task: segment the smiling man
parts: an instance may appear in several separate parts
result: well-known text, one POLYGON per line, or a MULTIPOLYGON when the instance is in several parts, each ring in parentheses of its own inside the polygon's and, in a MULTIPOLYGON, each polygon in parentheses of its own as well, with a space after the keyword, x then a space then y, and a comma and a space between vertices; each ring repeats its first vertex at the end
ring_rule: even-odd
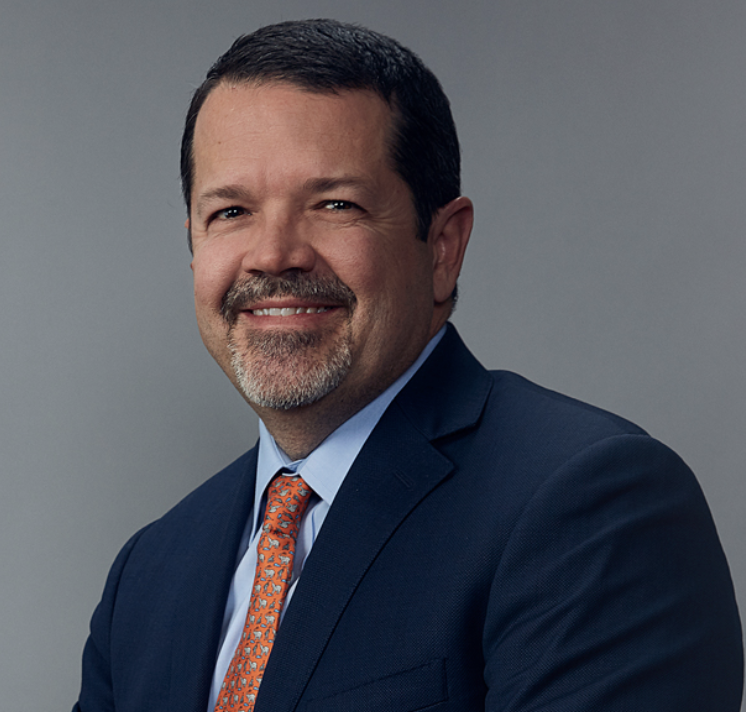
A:
POLYGON ((341 424, 390 386, 415 360, 449 317, 451 298, 471 228, 472 210, 469 200, 458 196, 439 208, 424 240, 417 238, 417 216, 409 188, 391 160, 390 134, 396 129, 391 107, 375 91, 341 89, 333 93, 311 92, 285 81, 224 81, 207 96, 194 126, 191 228, 197 319, 207 348, 259 414, 281 448, 293 458, 305 457, 341 424))
POLYGON ((730 577, 706 503, 692 474, 676 455, 628 421, 538 387, 511 373, 484 371, 448 323, 472 223, 472 204, 460 194, 458 141, 447 101, 436 79, 409 50, 375 32, 330 21, 284 22, 243 37, 215 64, 191 101, 181 148, 198 326, 206 347, 260 418, 260 443, 128 542, 114 563, 86 645, 78 712, 154 712, 416 710, 738 712, 742 680, 741 632, 730 577))

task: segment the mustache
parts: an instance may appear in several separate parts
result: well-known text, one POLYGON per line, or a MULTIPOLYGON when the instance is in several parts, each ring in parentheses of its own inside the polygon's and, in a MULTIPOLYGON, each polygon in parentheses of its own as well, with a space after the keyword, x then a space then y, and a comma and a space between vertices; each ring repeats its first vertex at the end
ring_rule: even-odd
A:
POLYGON ((331 277, 321 277, 299 272, 291 272, 284 276, 273 276, 264 274, 235 281, 222 298, 221 315, 232 326, 237 319, 240 311, 250 309, 254 304, 272 297, 287 297, 307 300, 326 305, 345 306, 352 312, 357 304, 357 298, 350 288, 335 276, 331 277))

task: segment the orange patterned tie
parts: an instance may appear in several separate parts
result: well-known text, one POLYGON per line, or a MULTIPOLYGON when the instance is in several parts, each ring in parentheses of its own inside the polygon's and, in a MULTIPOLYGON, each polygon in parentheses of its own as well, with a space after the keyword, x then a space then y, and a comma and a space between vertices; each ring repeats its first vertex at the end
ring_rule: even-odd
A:
POLYGON ((273 644, 279 620, 292 575, 296 542, 301 520, 310 500, 311 490, 300 476, 277 476, 268 488, 265 517, 258 545, 258 556, 253 588, 245 625, 241 638, 227 671, 216 702, 215 712, 253 712, 256 697, 273 644))

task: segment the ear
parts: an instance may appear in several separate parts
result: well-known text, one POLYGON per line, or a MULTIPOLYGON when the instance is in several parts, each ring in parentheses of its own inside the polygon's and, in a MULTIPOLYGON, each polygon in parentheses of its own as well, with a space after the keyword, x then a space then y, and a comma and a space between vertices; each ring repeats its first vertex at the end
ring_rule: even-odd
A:
POLYGON ((437 211, 431 223, 428 239, 432 249, 433 265, 433 283, 434 301, 436 305, 443 304, 449 300, 455 288, 473 225, 473 204, 468 198, 461 196, 448 203, 437 211))

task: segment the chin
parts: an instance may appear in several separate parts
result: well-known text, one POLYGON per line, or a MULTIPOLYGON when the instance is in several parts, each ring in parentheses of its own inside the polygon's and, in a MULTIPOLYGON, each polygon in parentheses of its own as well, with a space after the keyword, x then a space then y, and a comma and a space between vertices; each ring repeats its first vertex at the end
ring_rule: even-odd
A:
POLYGON ((273 332, 252 340, 245 348, 239 348, 234 339, 230 339, 231 364, 237 386, 249 402, 261 407, 279 410, 290 410, 316 402, 337 388, 348 373, 352 364, 352 352, 350 340, 347 335, 338 339, 327 349, 322 348, 324 339, 316 333, 298 332, 273 332))

